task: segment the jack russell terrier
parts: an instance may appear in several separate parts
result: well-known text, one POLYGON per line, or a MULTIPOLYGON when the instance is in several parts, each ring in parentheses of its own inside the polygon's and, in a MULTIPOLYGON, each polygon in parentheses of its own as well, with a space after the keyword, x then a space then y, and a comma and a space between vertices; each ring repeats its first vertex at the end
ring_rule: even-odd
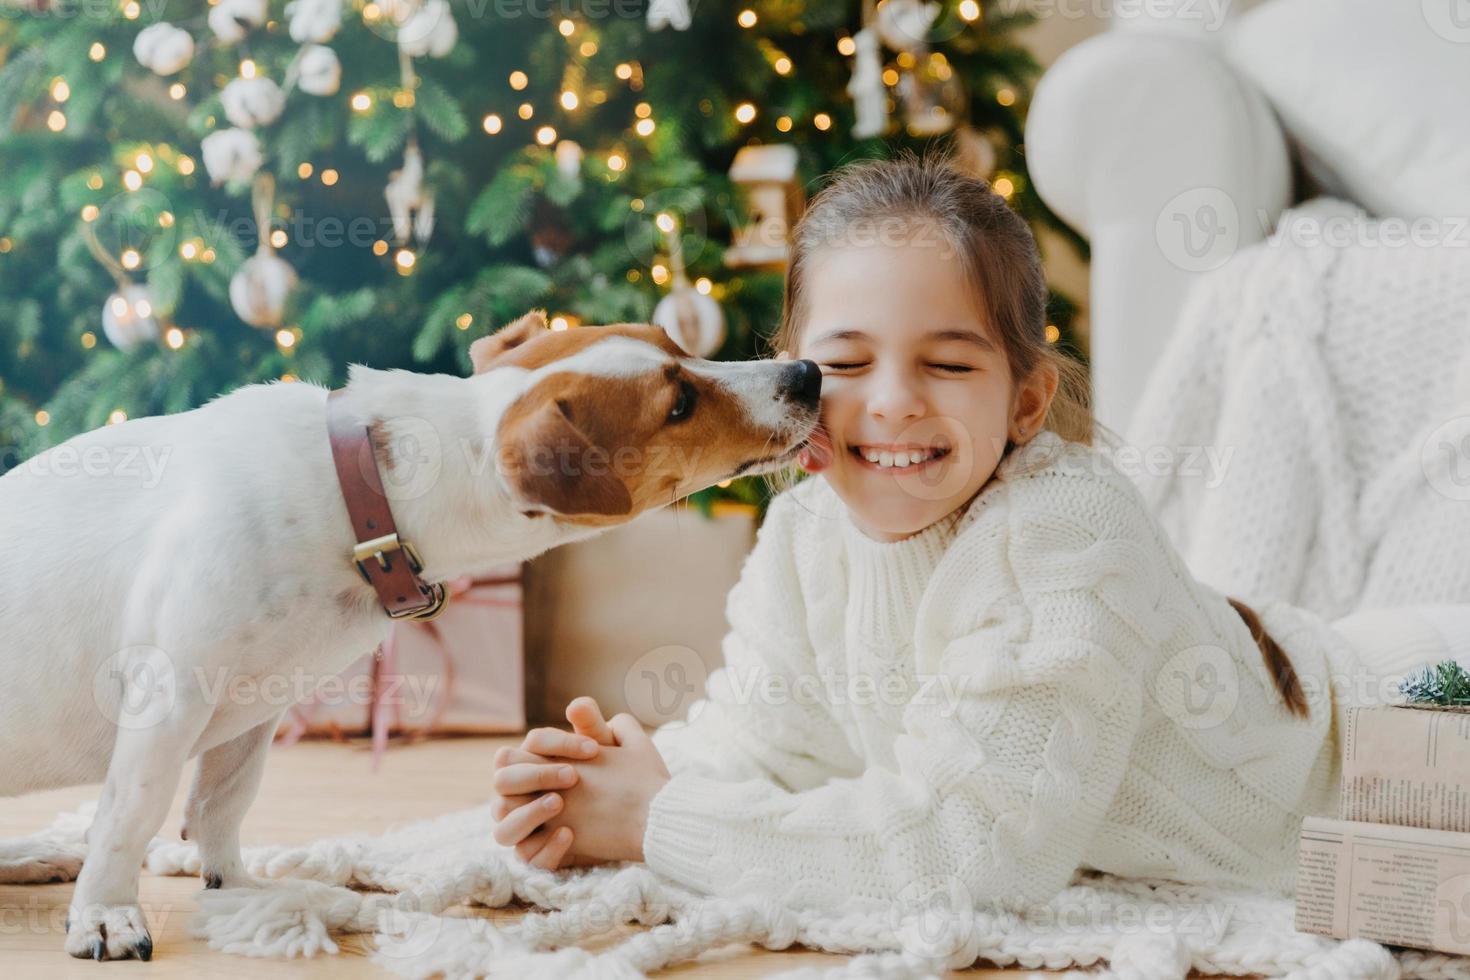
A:
POLYGON ((206 888, 253 885, 242 864, 238 833, 284 707, 220 693, 256 690, 270 677, 331 677, 383 640, 394 617, 428 618, 443 604, 439 582, 586 537, 732 476, 771 471, 795 459, 809 439, 817 439, 821 373, 811 361, 713 362, 688 357, 657 328, 635 324, 548 331, 543 314, 532 313, 471 346, 475 374, 466 378, 351 366, 347 386, 336 393, 308 383, 249 385, 193 411, 103 427, 53 447, 0 478, 0 743, 0 796, 106 780, 84 849, 31 839, 0 842, 0 883, 76 880, 64 948, 77 957, 150 959, 153 944, 136 896, 145 847, 161 826, 187 759, 199 757, 182 833, 198 843, 206 888))

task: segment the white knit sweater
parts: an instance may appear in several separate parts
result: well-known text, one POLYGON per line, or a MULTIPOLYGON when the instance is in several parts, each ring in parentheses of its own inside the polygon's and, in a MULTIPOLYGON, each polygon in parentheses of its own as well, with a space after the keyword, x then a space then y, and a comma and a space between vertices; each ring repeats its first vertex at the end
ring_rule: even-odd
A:
POLYGON ((685 722, 666 725, 653 736, 674 777, 651 802, 643 850, 652 869, 710 895, 755 891, 835 908, 849 900, 902 901, 905 890, 949 881, 982 902, 1047 901, 1081 869, 1291 890, 1300 817, 1334 812, 1339 774, 1328 691, 1328 648, 1341 641, 1316 615, 1274 602, 1254 603, 1267 627, 1289 653, 1312 701, 1309 721, 1290 716, 1267 679, 1250 632, 1222 595, 1192 577, 1131 484, 1106 454, 1045 431, 1010 454, 968 510, 895 544, 874 541, 858 530, 824 479, 810 479, 775 499, 729 602, 725 660, 685 722))

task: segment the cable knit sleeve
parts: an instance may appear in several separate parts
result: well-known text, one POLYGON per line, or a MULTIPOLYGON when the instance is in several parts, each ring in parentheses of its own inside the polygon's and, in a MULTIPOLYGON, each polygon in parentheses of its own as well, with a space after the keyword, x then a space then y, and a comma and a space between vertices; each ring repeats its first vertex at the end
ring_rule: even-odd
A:
POLYGON ((822 703, 802 703, 802 699, 765 697, 762 691, 813 673, 813 652, 806 636, 807 619, 794 559, 796 525, 804 513, 790 492, 775 497, 725 607, 730 628, 722 643, 723 666, 711 672, 703 698, 690 706, 689 721, 662 725, 651 737, 672 773, 695 773, 722 781, 763 780, 783 789, 800 790, 819 785, 835 774, 856 772, 861 766, 837 724, 822 703))
POLYGON ((840 903, 858 897, 890 902, 923 878, 960 884, 979 902, 1047 901, 1066 886, 1085 856, 1121 783, 1141 721, 1144 662, 1173 617, 1157 612, 1161 558, 1136 492, 1083 473, 1045 476, 986 500, 982 513, 952 543, 931 582, 916 625, 915 667, 921 681, 934 682, 905 706, 895 746, 896 769, 877 766, 799 793, 771 785, 726 783, 691 771, 677 774, 652 801, 644 843, 646 862, 659 872, 707 894, 758 889, 782 895, 799 888, 803 901, 840 903))

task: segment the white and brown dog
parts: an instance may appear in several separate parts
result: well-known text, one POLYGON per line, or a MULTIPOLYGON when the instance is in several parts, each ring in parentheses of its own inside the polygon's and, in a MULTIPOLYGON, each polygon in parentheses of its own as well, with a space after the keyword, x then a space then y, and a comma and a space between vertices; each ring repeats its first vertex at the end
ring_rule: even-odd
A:
MULTIPOLYGON (((247 386, 191 412, 99 428, 44 452, 0 478, 0 797, 106 779, 84 854, 38 838, 0 843, 0 883, 76 879, 64 946, 74 957, 149 959, 153 945, 137 900, 137 879, 147 843, 160 828, 187 759, 200 757, 185 816, 185 835, 198 843, 205 887, 248 885, 237 837, 283 706, 237 695, 279 676, 330 677, 381 642, 391 621, 352 561, 354 535, 329 449, 323 387, 301 383, 247 386)), ((334 406, 369 430, 395 523, 423 557, 422 578, 433 582, 531 556, 621 522, 734 475, 771 470, 792 460, 817 426, 820 372, 806 361, 720 363, 688 358, 657 328, 634 324, 551 332, 538 312, 473 345, 474 375, 466 378, 354 367, 334 406)))

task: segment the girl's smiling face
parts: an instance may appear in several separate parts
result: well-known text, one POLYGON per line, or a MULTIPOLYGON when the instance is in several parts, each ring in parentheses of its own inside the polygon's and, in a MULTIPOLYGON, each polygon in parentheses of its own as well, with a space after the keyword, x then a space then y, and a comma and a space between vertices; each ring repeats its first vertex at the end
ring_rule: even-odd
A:
POLYGON ((1040 371, 1024 385, 1013 384, 1006 355, 969 284, 966 267, 938 231, 905 236, 895 243, 827 247, 812 255, 805 282, 804 317, 796 356, 815 360, 823 370, 822 416, 832 443, 832 460, 821 472, 847 506, 857 526, 876 540, 897 540, 923 529, 968 502, 992 476, 1009 438, 1021 443, 1036 434, 1057 384, 1053 373, 1040 371))

